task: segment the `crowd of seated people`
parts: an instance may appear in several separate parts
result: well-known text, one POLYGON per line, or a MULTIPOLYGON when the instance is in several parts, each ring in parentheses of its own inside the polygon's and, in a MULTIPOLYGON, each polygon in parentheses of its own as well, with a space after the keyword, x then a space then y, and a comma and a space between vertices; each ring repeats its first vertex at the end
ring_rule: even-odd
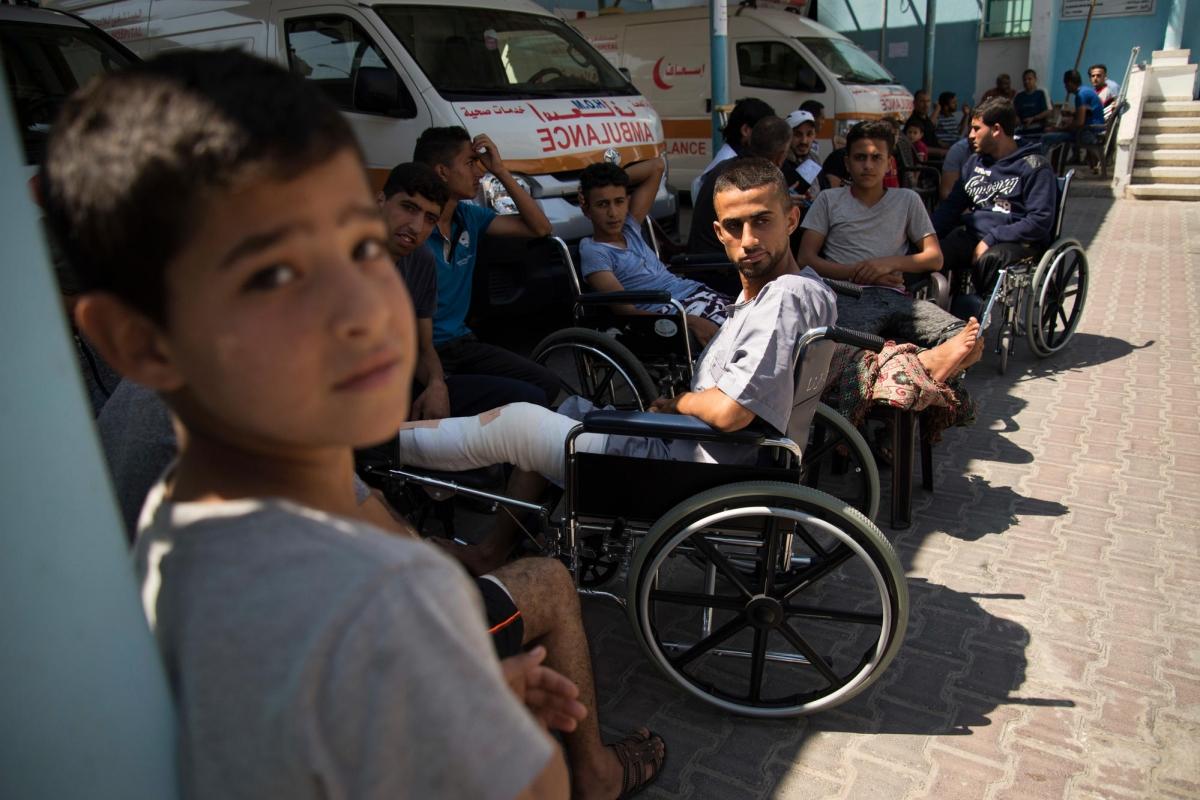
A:
MULTIPOLYGON (((180 707, 183 774, 190 794, 628 797, 659 776, 667 744, 645 727, 607 745, 601 738, 590 655, 573 578, 555 558, 511 558, 520 528, 504 519, 476 546, 423 543, 405 518, 354 474, 354 450, 391 440, 405 465, 445 470, 511 464, 509 495, 532 500, 563 480, 564 440, 590 406, 579 398, 561 398, 558 377, 526 357, 480 340, 465 322, 482 236, 546 236, 551 225, 488 136, 453 127, 425 130, 412 156, 373 194, 352 132, 334 106, 302 79, 246 54, 231 52, 173 52, 90 85, 68 103, 50 141, 44 179, 47 220, 77 285, 73 314, 88 358, 123 375, 98 410, 105 449, 130 533, 142 595, 180 707), (471 202, 486 171, 505 185, 519 213, 500 216, 471 202), (131 136, 145 144, 128 160, 97 158, 131 136), (179 112, 162 121, 150 110, 167 106, 179 112)), ((691 246, 725 254, 737 277, 734 295, 670 273, 641 234, 665 167, 658 157, 628 166, 594 163, 580 175, 580 206, 594 230, 580 245, 581 272, 594 291, 664 289, 685 306, 689 330, 703 347, 687 391, 653 400, 653 412, 692 416, 723 432, 758 422, 785 431, 794 393, 789 354, 804 330, 839 323, 889 339, 879 354, 839 345, 826 396, 855 422, 874 404, 938 411, 947 425, 971 418, 960 376, 981 357, 983 330, 906 291, 914 279, 941 268, 968 273, 985 290, 1000 267, 1045 242, 1054 214, 1053 175, 1033 144, 1020 144, 1013 101, 998 95, 958 118, 952 93, 934 118, 859 123, 818 168, 819 103, 779 117, 761 101, 738 103, 725 132, 728 151, 696 184, 691 246), (925 140, 958 173, 932 220, 920 196, 896 183, 896 150, 925 140), (835 297, 821 276, 862 285, 861 298, 835 297)), ((673 460, 735 462, 745 456, 721 445, 585 433, 578 450, 673 460)), ((629 315, 662 313, 652 304, 618 308, 629 315)))

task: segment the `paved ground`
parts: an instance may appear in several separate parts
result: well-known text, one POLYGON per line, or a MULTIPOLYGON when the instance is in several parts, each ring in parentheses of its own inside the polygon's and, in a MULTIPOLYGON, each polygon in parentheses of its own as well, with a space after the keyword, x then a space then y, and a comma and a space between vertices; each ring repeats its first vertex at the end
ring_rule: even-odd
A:
POLYGON ((978 424, 951 432, 935 451, 936 493, 916 497, 912 528, 888 531, 908 571, 912 607, 906 644, 886 675, 871 689, 835 711, 792 722, 762 722, 724 716, 669 686, 640 654, 623 615, 611 605, 589 599, 585 612, 594 649, 603 724, 612 735, 644 721, 667 738, 671 751, 665 773, 648 797, 733 798, 883 797, 888 798, 1125 798, 1200 797, 1200 351, 1195 338, 1200 328, 1200 204, 1077 199, 1072 204, 1065 230, 1087 245, 1093 280, 1081 331, 1065 352, 1044 361, 1034 360, 1022 343, 1006 377, 996 376, 991 355, 967 379, 980 408, 978 424))

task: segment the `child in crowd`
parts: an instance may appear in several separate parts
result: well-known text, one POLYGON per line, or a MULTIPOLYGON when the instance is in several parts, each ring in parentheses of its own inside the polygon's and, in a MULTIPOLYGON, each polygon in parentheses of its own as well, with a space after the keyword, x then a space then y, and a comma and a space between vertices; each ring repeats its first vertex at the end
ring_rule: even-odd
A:
POLYGON ((567 766, 544 727, 572 730, 583 714, 571 682, 538 664, 544 650, 496 662, 478 596, 459 567, 427 544, 374 527, 355 494, 352 449, 394 436, 409 404, 416 340, 412 305, 387 249, 387 235, 352 132, 335 107, 315 88, 275 66, 238 51, 178 51, 95 81, 66 103, 49 144, 45 176, 47 217, 86 287, 75 311, 81 329, 118 372, 162 394, 182 427, 179 457, 147 499, 134 556, 144 607, 164 660, 180 716, 181 777, 185 795, 203 797, 567 797, 567 766))
MULTIPOLYGON (((582 212, 592 222, 594 233, 580 242, 581 272, 591 287, 600 292, 653 290, 669 292, 686 309, 688 329, 705 345, 725 320, 725 307, 732 300, 702 283, 672 274, 644 240, 640 229, 652 206, 665 166, 660 157, 634 164, 627 171, 611 163, 590 164, 580 175, 580 199, 582 212)), ((650 303, 617 306, 618 312, 633 314, 670 313, 673 307, 650 303)))
POLYGON ((908 139, 911 143, 919 161, 923 163, 927 161, 929 150, 928 146, 923 142, 924 132, 923 127, 920 122, 910 118, 905 127, 904 132, 908 139))

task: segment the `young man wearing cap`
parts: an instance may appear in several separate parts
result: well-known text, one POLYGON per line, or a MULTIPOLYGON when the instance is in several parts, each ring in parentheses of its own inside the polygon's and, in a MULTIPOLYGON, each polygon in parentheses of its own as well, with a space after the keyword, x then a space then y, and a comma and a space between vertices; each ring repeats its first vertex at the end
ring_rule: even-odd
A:
POLYGON ((821 170, 821 164, 813 157, 812 149, 817 133, 817 123, 813 114, 805 110, 797 110, 790 113, 785 120, 792 133, 787 157, 782 167, 785 179, 793 196, 800 196, 806 205, 810 205, 818 190, 817 177, 821 170))

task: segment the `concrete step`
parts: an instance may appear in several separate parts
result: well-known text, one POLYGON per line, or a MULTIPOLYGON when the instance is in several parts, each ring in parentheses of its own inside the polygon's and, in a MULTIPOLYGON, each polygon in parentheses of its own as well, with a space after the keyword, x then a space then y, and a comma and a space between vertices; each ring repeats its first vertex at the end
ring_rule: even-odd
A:
POLYGON ((1139 184, 1161 183, 1178 184, 1200 184, 1200 167, 1162 166, 1135 166, 1132 175, 1133 182, 1139 184))
POLYGON ((1183 149, 1200 148, 1200 132, 1138 134, 1138 150, 1150 148, 1165 149, 1183 149))
POLYGON ((1140 132, 1145 134, 1168 133, 1200 133, 1200 117, 1143 117, 1140 124, 1140 132))
POLYGON ((1136 152, 1135 166, 1200 166, 1200 151, 1196 150, 1168 149, 1162 149, 1152 148, 1144 150, 1140 148, 1136 152))
POLYGON ((1200 185, 1182 184, 1131 184, 1126 189, 1126 194, 1129 198, 1152 200, 1186 200, 1200 202, 1200 185))
POLYGON ((1143 110, 1143 117, 1178 117, 1183 116, 1200 118, 1200 101, 1156 101, 1145 102, 1143 110))

